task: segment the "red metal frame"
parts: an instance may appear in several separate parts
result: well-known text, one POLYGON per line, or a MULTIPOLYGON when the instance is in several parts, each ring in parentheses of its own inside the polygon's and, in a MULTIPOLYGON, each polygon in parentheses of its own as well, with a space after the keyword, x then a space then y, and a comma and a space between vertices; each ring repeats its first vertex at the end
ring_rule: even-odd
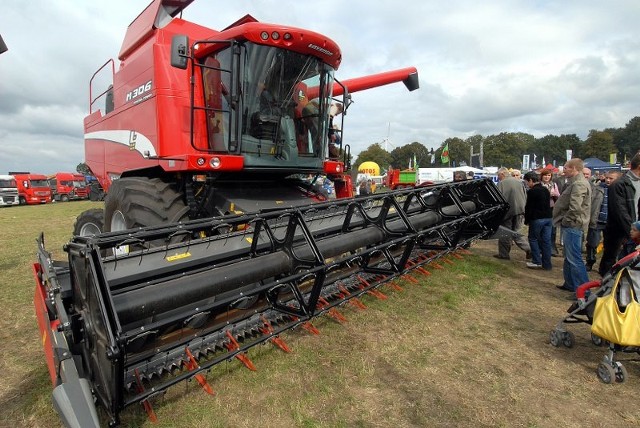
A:
POLYGON ((34 304, 41 340, 52 384, 56 385, 57 377, 58 377, 53 353, 52 332, 56 330, 59 324, 58 319, 51 321, 49 319, 49 312, 46 305, 47 295, 46 287, 41 282, 40 277, 41 267, 39 263, 33 263, 33 271, 36 282, 34 298, 34 304))

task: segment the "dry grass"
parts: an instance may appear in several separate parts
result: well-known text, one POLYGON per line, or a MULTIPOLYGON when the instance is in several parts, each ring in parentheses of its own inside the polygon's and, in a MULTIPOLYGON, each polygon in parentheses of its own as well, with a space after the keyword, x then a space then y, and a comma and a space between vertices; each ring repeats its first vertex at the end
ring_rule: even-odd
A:
MULTIPOLYGON (((582 324, 567 327, 577 335, 575 348, 553 348, 548 342, 549 331, 560 321, 569 305, 565 294, 553 286, 561 282, 561 259, 554 259, 554 272, 525 270, 523 253, 514 248, 511 263, 493 259, 497 242, 481 242, 472 248, 473 254, 433 272, 432 276, 420 276, 421 285, 401 281, 404 291, 388 291, 389 300, 364 299, 367 310, 343 308, 348 322, 342 325, 326 317, 313 322, 323 333, 316 337, 300 329, 283 336, 294 352, 288 355, 270 345, 255 348, 248 353, 259 370, 251 373, 236 360, 217 366, 207 377, 217 394, 210 398, 193 382, 172 388, 165 396, 153 403, 160 422, 152 425, 138 406, 126 410, 122 415, 124 426, 270 427, 435 427, 466 426, 543 427, 640 426, 640 412, 633 399, 640 383, 640 364, 628 361, 629 380, 625 384, 605 385, 598 380, 594 370, 606 351, 591 344, 588 325, 582 324)), ((30 265, 34 260, 34 238, 43 229, 49 246, 62 258, 61 246, 69 236, 76 213, 95 205, 88 202, 0 210, 0 223, 5 233, 0 244, 0 259, 3 275, 0 303, 4 315, 0 321, 0 370, 0 407, 3 415, 0 426, 53 426, 58 422, 50 401, 51 387, 40 346, 31 300, 33 285, 30 265)))

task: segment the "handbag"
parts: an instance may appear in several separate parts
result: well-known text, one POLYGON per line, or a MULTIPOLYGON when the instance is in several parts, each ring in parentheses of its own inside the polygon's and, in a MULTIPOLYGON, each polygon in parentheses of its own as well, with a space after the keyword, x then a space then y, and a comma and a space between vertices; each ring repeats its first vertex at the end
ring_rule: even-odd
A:
POLYGON ((596 301, 591 329, 592 333, 612 343, 624 346, 640 346, 640 304, 635 299, 631 278, 626 269, 623 269, 616 275, 615 282, 609 295, 598 297, 596 301), (629 283, 629 302, 623 312, 620 308, 617 293, 623 274, 624 274, 629 283))

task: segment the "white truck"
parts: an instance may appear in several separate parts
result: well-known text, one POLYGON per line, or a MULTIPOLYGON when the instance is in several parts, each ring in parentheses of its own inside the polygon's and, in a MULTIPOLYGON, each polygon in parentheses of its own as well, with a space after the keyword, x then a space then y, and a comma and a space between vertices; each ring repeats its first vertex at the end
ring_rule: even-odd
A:
POLYGON ((16 181, 14 176, 10 175, 0 175, 0 206, 8 206, 19 205, 19 201, 18 192, 16 181))
POLYGON ((472 178, 475 179, 488 177, 492 178, 492 174, 485 170, 475 168, 467 166, 459 166, 461 167, 443 168, 418 168, 418 172, 416 180, 416 186, 426 182, 438 183, 449 182, 453 181, 453 175, 455 171, 464 171, 468 178, 472 178))

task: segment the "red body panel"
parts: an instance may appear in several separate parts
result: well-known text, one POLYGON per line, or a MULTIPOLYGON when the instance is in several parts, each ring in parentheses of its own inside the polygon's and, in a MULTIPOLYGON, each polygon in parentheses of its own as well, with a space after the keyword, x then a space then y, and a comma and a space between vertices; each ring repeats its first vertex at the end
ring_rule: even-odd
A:
POLYGON ((13 174, 15 178, 20 198, 25 200, 26 204, 36 205, 50 203, 52 199, 51 189, 47 186, 42 186, 34 185, 34 181, 40 181, 42 182, 47 180, 47 176, 40 174, 13 174))
POLYGON ((52 333, 57 327, 59 323, 57 319, 50 322, 49 315, 46 304, 47 294, 45 286, 41 283, 39 272, 41 272, 41 267, 39 263, 33 263, 33 271, 36 282, 34 298, 34 305, 42 343, 49 372, 51 378, 52 384, 56 384, 57 375, 53 352, 52 333))

